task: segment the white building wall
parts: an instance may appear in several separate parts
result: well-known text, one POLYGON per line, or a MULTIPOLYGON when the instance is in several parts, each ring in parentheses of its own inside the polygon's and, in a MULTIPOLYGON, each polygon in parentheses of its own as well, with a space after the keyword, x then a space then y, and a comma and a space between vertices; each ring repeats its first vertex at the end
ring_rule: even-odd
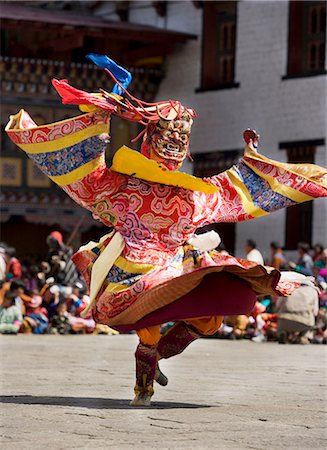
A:
MULTIPOLYGON (((187 106, 194 108, 198 115, 192 130, 191 151, 195 153, 222 150, 243 148, 242 131, 250 126, 261 134, 260 151, 269 157, 281 161, 286 161, 286 152, 278 149, 279 143, 285 141, 295 141, 326 138, 326 107, 327 75, 281 80, 286 75, 288 34, 288 1, 254 1, 244 0, 238 2, 236 70, 235 82, 241 83, 238 88, 195 93, 201 82, 202 10, 195 8, 191 1, 170 1, 168 5, 167 16, 161 19, 152 7, 145 8, 146 2, 133 1, 130 13, 130 21, 196 34, 198 38, 178 47, 166 62, 166 76, 161 84, 156 100, 177 99, 187 106)), ((236 255, 242 256, 245 239, 252 238, 267 257, 270 242, 275 239, 284 245, 285 211, 280 211, 269 216, 244 223, 237 224, 236 255)), ((314 204, 313 242, 320 241, 327 246, 327 200, 319 199, 314 204)), ((327 157, 326 146, 317 148, 316 163, 326 167, 327 157)))

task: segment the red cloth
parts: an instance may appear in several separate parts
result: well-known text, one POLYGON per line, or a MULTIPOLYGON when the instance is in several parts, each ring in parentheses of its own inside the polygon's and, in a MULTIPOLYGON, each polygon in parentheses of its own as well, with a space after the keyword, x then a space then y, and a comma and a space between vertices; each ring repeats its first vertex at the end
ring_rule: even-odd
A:
POLYGON ((67 80, 61 80, 53 79, 52 83, 54 87, 62 98, 62 104, 75 104, 79 105, 83 104, 94 105, 101 108, 105 110, 115 111, 116 107, 105 100, 98 97, 91 93, 86 92, 75 88, 68 84, 67 80))
POLYGON ((207 275, 197 287, 182 297, 166 306, 152 312, 134 324, 114 326, 112 327, 121 332, 125 332, 133 330, 137 330, 171 321, 176 321, 200 317, 248 314, 252 311, 256 301, 255 294, 249 285, 244 281, 233 275, 223 272, 207 275))

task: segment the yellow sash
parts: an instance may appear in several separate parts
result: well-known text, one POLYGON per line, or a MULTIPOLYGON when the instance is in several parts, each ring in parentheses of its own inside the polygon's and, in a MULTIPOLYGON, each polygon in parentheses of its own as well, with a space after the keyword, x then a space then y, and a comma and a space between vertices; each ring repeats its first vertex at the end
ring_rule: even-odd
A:
MULTIPOLYGON (((113 236, 111 240, 92 266, 90 285, 90 304, 81 312, 81 317, 85 318, 96 302, 96 297, 109 271, 118 257, 120 256, 124 248, 124 241, 122 235, 118 232, 114 231, 108 234, 107 234, 101 238, 100 242, 102 242, 109 237, 113 236)), ((92 241, 81 247, 79 251, 93 248, 97 244, 92 241)))

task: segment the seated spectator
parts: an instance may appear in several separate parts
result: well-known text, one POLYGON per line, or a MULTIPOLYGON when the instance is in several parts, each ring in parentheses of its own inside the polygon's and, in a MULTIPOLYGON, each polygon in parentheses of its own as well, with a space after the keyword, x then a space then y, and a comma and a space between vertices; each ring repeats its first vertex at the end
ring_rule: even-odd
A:
POLYGON ((315 326, 314 328, 314 332, 313 343, 318 344, 327 344, 327 310, 324 308, 320 308, 317 316, 315 326))
POLYGON ((48 330, 50 334, 58 334, 65 335, 70 333, 71 329, 71 327, 69 319, 69 315, 67 311, 67 306, 66 301, 60 301, 57 307, 57 311, 55 315, 52 317, 50 325, 49 330, 48 330))
POLYGON ((19 280, 14 280, 10 282, 9 290, 14 294, 15 298, 15 305, 20 308, 23 314, 25 313, 25 307, 23 302, 23 298, 25 291, 25 286, 23 281, 19 280))
POLYGON ((230 316, 226 316, 224 320, 225 325, 232 328, 232 330, 229 337, 233 339, 240 339, 244 337, 245 337, 247 328, 249 324, 249 320, 248 316, 244 315, 234 315, 230 316))
POLYGON ((40 275, 41 270, 40 269, 37 265, 32 265, 28 268, 26 268, 23 276, 23 280, 26 288, 28 291, 39 290, 40 290, 45 283, 45 280, 43 283, 40 279, 44 277, 44 274, 40 275))
POLYGON ((0 280, 0 286, 1 284, 0 291, 0 306, 3 302, 5 293, 10 290, 10 282, 4 281, 5 280, 0 280))
POLYGON ((319 290, 313 283, 307 282, 303 282, 300 287, 293 292, 289 297, 282 297, 277 301, 278 321, 278 326, 277 333, 279 343, 283 344, 289 342, 305 344, 309 343, 308 332, 313 329, 315 322, 315 317, 317 316, 319 308, 319 290))
POLYGON ((46 285, 45 285, 43 290, 39 291, 43 294, 43 299, 42 306, 46 309, 48 318, 51 320, 54 315, 55 315, 57 311, 57 307, 61 299, 60 291, 60 287, 56 284, 52 284, 53 280, 52 278, 51 283, 48 279, 46 285))
POLYGON ((266 307, 261 301, 257 300, 254 308, 251 313, 249 320, 249 335, 254 342, 262 342, 266 341, 266 337, 264 329, 265 325, 265 322, 262 317, 262 314, 266 312, 266 307))
POLYGON ((42 305, 42 297, 34 293, 29 297, 26 296, 25 302, 26 310, 26 315, 23 320, 23 323, 20 330, 23 333, 43 334, 47 331, 48 323, 47 311, 42 305))
POLYGON ((75 333, 92 333, 95 328, 95 323, 91 315, 91 311, 86 318, 82 318, 80 314, 87 307, 89 303, 89 298, 86 294, 86 290, 82 283, 77 282, 73 287, 73 291, 71 295, 67 300, 68 311, 70 314, 69 318, 72 329, 75 333))
POLYGON ((21 311, 15 304, 15 295, 10 291, 6 291, 4 295, 3 302, 0 306, 0 333, 5 334, 17 334, 22 323, 23 319, 21 311))

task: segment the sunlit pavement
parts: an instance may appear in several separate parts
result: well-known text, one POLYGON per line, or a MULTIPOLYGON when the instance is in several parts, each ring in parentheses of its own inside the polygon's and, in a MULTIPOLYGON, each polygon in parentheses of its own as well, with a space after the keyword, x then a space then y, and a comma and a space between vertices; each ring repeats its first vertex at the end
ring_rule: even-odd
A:
POLYGON ((181 355, 161 363, 161 367, 170 379, 167 387, 156 386, 152 407, 139 409, 129 407, 129 400, 133 397, 134 374, 134 353, 137 342, 135 335, 105 336, 53 336, 20 335, 16 336, 0 336, 1 358, 1 449, 8 449, 158 449, 323 449, 327 447, 326 422, 327 347, 315 345, 279 345, 275 343, 255 343, 247 341, 225 341, 213 339, 202 339, 194 343, 181 355))

